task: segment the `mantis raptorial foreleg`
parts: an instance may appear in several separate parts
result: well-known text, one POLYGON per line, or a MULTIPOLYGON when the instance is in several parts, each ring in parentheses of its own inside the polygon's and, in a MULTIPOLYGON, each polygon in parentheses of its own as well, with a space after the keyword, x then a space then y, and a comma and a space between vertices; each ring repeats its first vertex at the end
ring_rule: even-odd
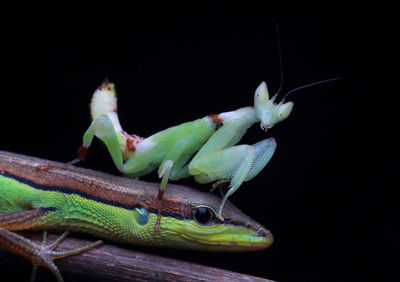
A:
POLYGON ((248 181, 254 177, 264 168, 271 158, 276 148, 276 142, 272 137, 252 145, 240 145, 224 149, 220 151, 207 154, 197 159, 195 162, 191 163, 191 173, 195 175, 196 182, 205 183, 212 182, 219 179, 227 182, 230 181, 229 189, 225 195, 218 211, 217 216, 223 221, 222 213, 223 207, 228 197, 236 191, 244 181, 248 181))
POLYGON ((277 144, 274 138, 269 138, 264 140, 252 145, 252 146, 255 150, 255 158, 253 163, 245 180, 246 181, 248 181, 255 177, 266 165, 269 162, 273 155, 276 149, 277 144))
MULTIPOLYGON (((218 116, 226 116, 223 121, 223 125, 214 133, 200 149, 197 153, 193 158, 192 163, 201 157, 210 153, 215 152, 234 145, 242 138, 248 128, 255 122, 250 114, 251 110, 250 108, 244 108, 236 111, 221 114, 218 116)), ((190 170, 190 164, 189 166, 189 172, 190 170)))

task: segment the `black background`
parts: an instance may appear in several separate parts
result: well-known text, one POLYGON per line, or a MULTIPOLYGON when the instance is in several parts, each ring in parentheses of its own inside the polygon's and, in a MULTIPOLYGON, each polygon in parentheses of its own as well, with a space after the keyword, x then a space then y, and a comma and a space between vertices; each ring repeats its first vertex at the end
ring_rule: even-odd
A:
MULTIPOLYGON (((258 252, 230 254, 198 253, 159 249, 132 248, 281 281, 318 281, 361 280, 389 274, 379 268, 396 264, 389 256, 396 253, 392 247, 384 256, 380 251, 397 239, 389 223, 395 209, 385 199, 387 181, 378 174, 386 162, 377 162, 382 153, 380 140, 386 136, 385 127, 380 120, 385 114, 384 110, 391 101, 381 88, 388 76, 381 73, 384 56, 374 45, 381 39, 375 36, 374 25, 364 20, 361 4, 336 6, 332 3, 320 6, 283 4, 269 7, 255 5, 251 7, 217 4, 206 7, 195 5, 160 6, 154 3, 146 7, 138 6, 127 7, 97 4, 86 8, 77 4, 27 4, 2 10, 8 16, 3 26, 1 65, 5 73, 1 78, 1 149, 64 162, 74 159, 82 137, 90 122, 88 105, 93 92, 106 77, 117 85, 120 121, 125 131, 145 137, 171 126, 209 114, 232 110, 253 104, 253 92, 261 81, 266 81, 271 94, 280 86, 280 71, 276 30, 272 17, 279 22, 283 57, 284 91, 316 81, 339 76, 341 80, 301 90, 289 98, 296 104, 290 117, 266 133, 256 125, 249 130, 242 143, 251 144, 271 136, 276 138, 278 145, 275 155, 266 168, 253 180, 244 184, 230 199, 238 207, 272 231, 276 241, 269 249, 258 252)), ((103 145, 95 140, 85 162, 78 165, 119 175, 103 145)), ((13 280, 29 278, 30 265, 26 263, 25 271, 20 271, 13 280)), ((210 187, 189 179, 181 182, 205 190, 210 187)), ((79 281, 79 277, 62 274, 67 281, 79 281)), ((45 271, 40 271, 41 279, 54 279, 45 271)), ((153 173, 144 180, 159 181, 153 173)))

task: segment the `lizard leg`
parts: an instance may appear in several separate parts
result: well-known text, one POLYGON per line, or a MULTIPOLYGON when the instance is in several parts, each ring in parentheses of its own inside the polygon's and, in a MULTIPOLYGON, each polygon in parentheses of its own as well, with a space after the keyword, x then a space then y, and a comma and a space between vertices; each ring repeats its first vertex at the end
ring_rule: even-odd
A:
POLYGON ((54 211, 54 208, 41 208, 31 210, 12 212, 8 212, 0 213, 0 247, 4 247, 17 254, 31 261, 34 266, 31 281, 33 281, 35 273, 36 273, 35 266, 43 266, 49 269, 59 282, 63 281, 60 272, 52 260, 63 258, 84 252, 94 248, 102 244, 102 241, 98 241, 83 247, 65 251, 55 251, 54 249, 63 241, 69 232, 64 232, 54 243, 46 245, 46 235, 43 236, 42 244, 39 245, 26 238, 9 230, 22 230, 29 229, 34 226, 40 218, 54 211))

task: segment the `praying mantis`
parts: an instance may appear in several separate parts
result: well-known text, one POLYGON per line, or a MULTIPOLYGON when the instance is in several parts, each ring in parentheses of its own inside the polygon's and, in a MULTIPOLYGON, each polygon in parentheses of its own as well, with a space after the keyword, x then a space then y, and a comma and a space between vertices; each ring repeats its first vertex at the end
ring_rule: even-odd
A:
POLYGON ((161 200, 169 180, 177 180, 192 176, 198 183, 223 182, 229 182, 229 188, 222 201, 216 215, 223 222, 223 208, 226 201, 244 182, 252 179, 264 168, 274 154, 277 145, 274 138, 268 138, 252 145, 235 145, 241 140, 247 129, 255 123, 259 122, 262 129, 266 131, 289 116, 293 108, 293 102, 275 102, 278 93, 270 98, 266 83, 262 82, 257 88, 254 95, 254 106, 249 106, 232 111, 208 115, 202 118, 166 129, 146 138, 126 133, 121 127, 117 113, 117 98, 114 84, 106 80, 94 93, 90 104, 91 114, 93 120, 88 130, 84 133, 82 146, 78 149, 78 160, 84 160, 94 136, 98 137, 106 146, 118 170, 126 176, 132 178, 137 178, 150 173, 158 168, 158 174, 161 180, 158 198, 161 200))

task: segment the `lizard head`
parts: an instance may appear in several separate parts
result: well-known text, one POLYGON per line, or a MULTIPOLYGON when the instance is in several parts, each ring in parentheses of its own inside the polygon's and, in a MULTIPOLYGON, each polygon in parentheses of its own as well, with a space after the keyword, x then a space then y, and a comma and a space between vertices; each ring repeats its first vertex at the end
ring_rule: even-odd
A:
POLYGON ((209 251, 246 251, 259 250, 267 248, 273 243, 273 237, 270 231, 260 224, 244 214, 230 202, 226 202, 222 214, 224 221, 221 221, 216 215, 222 200, 214 194, 207 192, 203 192, 187 187, 184 191, 180 185, 178 189, 174 189, 174 185, 169 185, 163 200, 163 208, 164 212, 161 220, 160 233, 166 245, 176 248, 189 249, 193 249, 209 251), (172 202, 180 202, 179 208, 175 210, 174 214, 167 212, 167 205, 172 202))

